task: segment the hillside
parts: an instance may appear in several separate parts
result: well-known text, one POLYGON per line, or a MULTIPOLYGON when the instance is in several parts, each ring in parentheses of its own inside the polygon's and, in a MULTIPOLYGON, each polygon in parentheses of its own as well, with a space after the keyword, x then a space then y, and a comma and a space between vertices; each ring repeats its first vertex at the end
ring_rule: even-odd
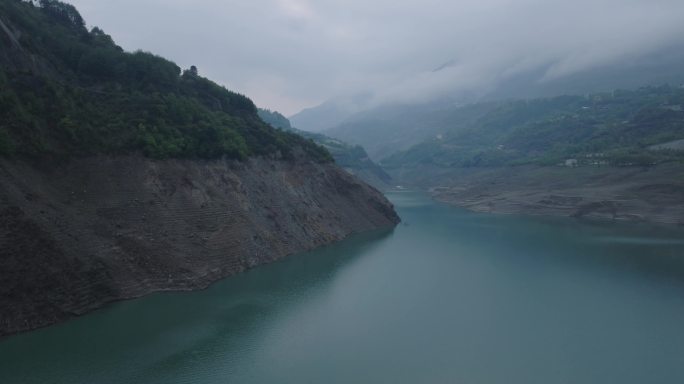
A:
POLYGON ((684 224, 684 206, 682 174, 684 167, 684 152, 680 149, 684 134, 684 88, 664 86, 587 95, 473 104, 435 113, 430 137, 406 150, 396 152, 381 162, 398 183, 429 189, 438 200, 483 212, 557 215, 648 221, 672 224, 684 224))
POLYGON ((304 131, 292 127, 291 123, 286 117, 279 113, 274 111, 259 109, 259 116, 267 123, 276 128, 295 133, 314 142, 323 147, 331 154, 337 164, 363 180, 381 190, 392 187, 392 178, 378 165, 371 159, 364 148, 359 145, 351 145, 340 140, 334 139, 323 134, 304 131))
POLYGON ((613 156, 653 154, 638 149, 681 137, 681 111, 683 87, 675 86, 647 87, 631 91, 617 91, 579 96, 561 96, 549 98, 484 102, 464 105, 447 101, 421 105, 387 106, 358 114, 336 127, 326 131, 327 135, 365 147, 372 158, 388 167, 425 162, 447 166, 451 165, 521 163, 529 162, 546 163, 562 160, 565 156, 576 156, 588 151, 595 152, 599 149, 613 152, 613 156), (592 145, 582 146, 590 141, 592 145))
POLYGON ((329 157, 324 151, 293 134, 272 129, 259 120, 255 106, 248 98, 230 91, 200 76, 195 68, 183 71, 173 62, 146 52, 127 53, 114 43, 111 37, 98 28, 87 30, 83 19, 73 6, 53 0, 41 0, 38 7, 20 0, 5 0, 0 3, 0 19, 5 27, 0 30, 1 42, 4 54, 0 62, 0 155, 52 156, 87 155, 101 153, 119 154, 140 151, 153 158, 186 157, 216 158, 222 156, 239 159, 255 155, 277 154, 289 158, 294 147, 300 147, 318 161, 328 161, 329 157))
POLYGON ((160 291, 202 289, 217 280, 278 259, 338 241, 358 232, 392 229, 399 221, 391 203, 378 191, 336 166, 325 149, 291 132, 275 129, 260 120, 253 102, 200 76, 195 67, 183 72, 173 63, 147 52, 126 53, 98 28, 86 31, 84 21, 73 6, 53 0, 32 3, 16 0, 0 0, 0 213, 0 336, 31 330, 81 315, 108 303, 160 291))
POLYGON ((471 104, 466 109, 461 104, 448 101, 413 105, 389 105, 356 114, 339 125, 323 132, 327 135, 366 148, 371 158, 378 162, 400 151, 407 150, 413 146, 434 137, 457 124, 461 126, 466 125, 490 111, 494 105, 490 103, 471 104))
POLYGON ((468 106, 457 109, 450 119, 444 120, 437 135, 405 151, 397 153, 383 160, 383 165, 391 169, 420 164, 429 164, 439 167, 468 167, 518 165, 522 164, 555 165, 574 158, 578 164, 633 165, 650 165, 684 159, 684 154, 678 151, 652 150, 651 146, 684 138, 684 88, 663 86, 642 88, 634 91, 619 91, 581 96, 566 96, 551 98, 502 102, 468 106))
MULTIPOLYGON (((558 76, 547 76, 552 63, 538 65, 522 70, 514 70, 490 76, 491 84, 469 91, 460 89, 457 82, 452 89, 442 94, 423 95, 414 99, 410 94, 404 96, 405 102, 391 102, 379 97, 375 98, 366 93, 352 97, 342 97, 332 98, 314 107, 305 109, 291 117, 296 126, 308 131, 321 132, 351 143, 363 145, 374 159, 379 160, 392 154, 392 146, 373 139, 378 136, 371 128, 375 126, 391 137, 401 150, 418 143, 418 131, 431 131, 431 124, 424 124, 424 119, 430 116, 440 120, 440 113, 446 113, 455 107, 471 104, 483 104, 513 99, 525 99, 548 98, 564 95, 582 95, 609 92, 618 89, 635 89, 640 87, 666 84, 679 85, 684 84, 684 47, 680 41, 662 46, 656 49, 625 57, 614 63, 593 66, 558 76), (408 130, 416 137, 405 137, 408 130), (412 131, 411 126, 418 128, 412 131)), ((459 60, 451 60, 438 66, 426 74, 436 73, 454 66, 459 60)), ((383 94, 382 90, 376 90, 378 94, 383 94)))
POLYGON ((365 110, 372 96, 364 92, 360 94, 345 96, 339 96, 326 101, 319 105, 305 109, 293 115, 289 118, 293 125, 305 131, 320 133, 338 125, 354 114, 365 110))

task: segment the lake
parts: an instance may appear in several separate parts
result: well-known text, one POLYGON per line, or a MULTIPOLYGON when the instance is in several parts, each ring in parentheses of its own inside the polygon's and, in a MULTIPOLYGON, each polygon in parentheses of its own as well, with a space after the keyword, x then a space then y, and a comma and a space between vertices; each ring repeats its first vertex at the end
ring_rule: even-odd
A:
POLYGON ((479 214, 435 203, 422 193, 400 192, 389 194, 404 222, 394 230, 360 235, 335 245, 284 260, 217 283, 205 292, 155 294, 141 299, 113 304, 102 310, 62 324, 0 341, 0 383, 298 383, 461 383, 465 384, 684 383, 684 230, 672 227, 581 221, 564 218, 542 218, 479 214))

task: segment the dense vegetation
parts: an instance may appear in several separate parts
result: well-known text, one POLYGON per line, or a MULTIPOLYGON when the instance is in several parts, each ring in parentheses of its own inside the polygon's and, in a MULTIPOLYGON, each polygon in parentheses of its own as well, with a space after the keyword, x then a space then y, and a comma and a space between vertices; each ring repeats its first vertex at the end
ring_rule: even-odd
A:
POLYGON ((213 158, 223 156, 240 159, 256 155, 273 155, 292 158, 295 148, 300 148, 315 160, 329 162, 330 156, 323 148, 290 132, 274 129, 261 121, 251 100, 228 90, 198 75, 195 67, 182 72, 175 63, 146 52, 126 52, 98 27, 88 31, 82 18, 74 7, 56 0, 23 1, 19 0, 0 0, 0 19, 11 32, 0 29, 0 46, 3 52, 0 62, 0 155, 40 156, 49 155, 67 156, 103 153, 127 153, 140 151, 154 158, 181 157, 213 158))
POLYGON ((683 161, 684 151, 653 150, 653 145, 684 138, 684 90, 680 87, 663 86, 643 88, 633 91, 620 91, 582 96, 565 96, 550 98, 477 104, 458 108, 441 120, 442 130, 432 138, 405 151, 394 154, 383 161, 383 165, 393 168, 413 164, 429 164, 446 167, 492 166, 526 164, 554 165, 572 159, 577 160, 577 165, 649 165, 670 161, 683 161))

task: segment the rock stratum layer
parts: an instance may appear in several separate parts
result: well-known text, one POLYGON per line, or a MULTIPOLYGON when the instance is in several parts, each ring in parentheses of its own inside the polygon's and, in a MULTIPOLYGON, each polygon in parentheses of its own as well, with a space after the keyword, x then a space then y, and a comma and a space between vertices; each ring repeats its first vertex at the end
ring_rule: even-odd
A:
POLYGON ((217 280, 288 255, 308 250, 343 239, 353 233, 393 227, 399 220, 391 205, 381 193, 356 179, 332 164, 254 159, 244 162, 221 160, 206 161, 178 160, 156 161, 137 156, 95 157, 55 164, 0 160, 0 329, 0 336, 31 330, 83 314, 116 300, 138 297, 156 291, 202 289, 217 280))

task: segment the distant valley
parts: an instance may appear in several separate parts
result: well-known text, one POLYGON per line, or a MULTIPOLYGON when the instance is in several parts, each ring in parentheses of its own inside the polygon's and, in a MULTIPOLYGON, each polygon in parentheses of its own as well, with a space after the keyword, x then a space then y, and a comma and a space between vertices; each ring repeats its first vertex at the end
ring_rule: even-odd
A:
POLYGON ((430 189, 438 199, 480 211, 495 212, 547 214, 680 223, 684 222, 684 207, 681 192, 684 188, 679 170, 684 167, 684 154, 681 144, 684 139, 684 87, 677 84, 567 96, 480 102, 468 104, 435 103, 412 105, 389 105, 354 114, 342 123, 323 132, 327 135, 366 147, 369 153, 399 185, 430 189))

